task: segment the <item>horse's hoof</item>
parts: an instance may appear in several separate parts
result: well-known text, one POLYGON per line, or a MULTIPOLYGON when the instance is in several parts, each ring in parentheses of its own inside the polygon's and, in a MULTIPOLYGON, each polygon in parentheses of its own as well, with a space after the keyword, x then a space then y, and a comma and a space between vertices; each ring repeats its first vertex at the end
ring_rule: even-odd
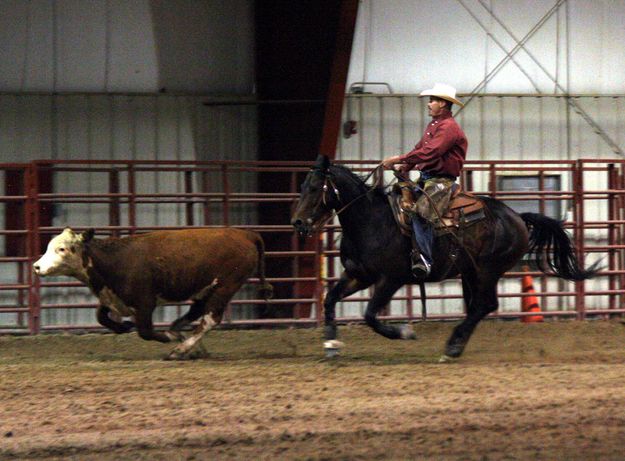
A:
POLYGON ((450 345, 447 345, 446 349, 445 350, 445 355, 450 357, 453 358, 457 358, 461 356, 464 350, 465 346, 464 344, 454 344, 450 345))
POLYGON ((400 338, 403 340, 416 340, 417 338, 416 334, 413 329, 411 325, 407 324, 400 327, 400 338))
POLYGON ((438 363, 451 363, 455 361, 457 359, 449 356, 445 354, 439 358, 438 363))
POLYGON ((323 345, 326 358, 332 358, 340 354, 340 349, 344 347, 344 343, 338 340, 331 340, 323 342, 323 345))

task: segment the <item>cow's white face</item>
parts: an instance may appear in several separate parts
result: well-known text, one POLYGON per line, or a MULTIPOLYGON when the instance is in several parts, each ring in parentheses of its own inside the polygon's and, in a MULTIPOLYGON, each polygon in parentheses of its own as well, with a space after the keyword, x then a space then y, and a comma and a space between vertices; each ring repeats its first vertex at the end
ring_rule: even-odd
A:
POLYGON ((74 276, 84 271, 82 264, 82 252, 83 238, 82 234, 75 233, 72 229, 66 228, 63 232, 52 239, 49 243, 46 252, 33 266, 34 272, 40 276, 50 276, 63 275, 74 276))

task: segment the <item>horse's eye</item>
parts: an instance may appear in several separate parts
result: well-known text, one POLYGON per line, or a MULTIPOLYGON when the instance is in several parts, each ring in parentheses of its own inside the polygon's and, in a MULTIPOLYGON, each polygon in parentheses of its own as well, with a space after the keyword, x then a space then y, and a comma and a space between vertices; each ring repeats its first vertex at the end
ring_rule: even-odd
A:
POLYGON ((60 253, 64 253, 66 250, 66 248, 62 247, 60 247, 56 250, 60 253))

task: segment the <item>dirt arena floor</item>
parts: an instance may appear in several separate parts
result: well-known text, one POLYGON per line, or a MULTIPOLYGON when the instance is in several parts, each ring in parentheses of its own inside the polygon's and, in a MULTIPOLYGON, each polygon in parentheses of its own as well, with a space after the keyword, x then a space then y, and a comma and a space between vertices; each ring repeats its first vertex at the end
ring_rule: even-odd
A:
POLYGON ((0 459, 150 460, 259 459, 344 460, 421 459, 454 460, 625 460, 625 325, 619 320, 582 322, 566 321, 525 324, 514 321, 483 321, 461 360, 450 364, 437 364, 445 340, 454 324, 433 322, 415 325, 418 341, 388 341, 363 326, 343 326, 339 333, 347 345, 341 357, 330 360, 323 359, 320 329, 293 329, 211 332, 203 342, 210 355, 195 360, 175 362, 161 360, 171 346, 143 341, 134 334, 43 335, 36 337, 0 337, 0 459))

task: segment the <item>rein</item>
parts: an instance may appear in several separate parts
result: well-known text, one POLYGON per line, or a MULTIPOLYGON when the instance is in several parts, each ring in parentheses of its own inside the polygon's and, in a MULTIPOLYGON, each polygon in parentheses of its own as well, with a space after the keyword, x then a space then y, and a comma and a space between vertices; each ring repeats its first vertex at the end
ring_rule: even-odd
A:
MULTIPOLYGON (((319 227, 320 230, 325 224, 344 211, 357 201, 368 194, 377 187, 379 181, 376 181, 367 191, 361 194, 337 210, 334 210, 332 214, 326 219, 323 222, 319 227)), ((326 198, 330 185, 340 205, 342 201, 337 187, 330 177, 326 174, 324 179, 324 183, 322 187, 323 192, 322 199, 323 204, 327 207, 328 202, 326 198)), ((382 167, 382 164, 378 164, 363 180, 363 184, 376 172, 382 167)))

